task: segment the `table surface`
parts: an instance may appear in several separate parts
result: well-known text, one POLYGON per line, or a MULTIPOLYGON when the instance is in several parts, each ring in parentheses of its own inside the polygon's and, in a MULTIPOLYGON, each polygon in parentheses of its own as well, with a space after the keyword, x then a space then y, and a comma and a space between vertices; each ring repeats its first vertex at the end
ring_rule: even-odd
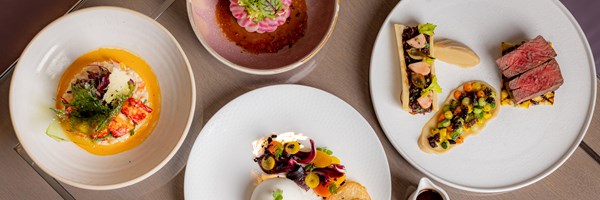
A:
MULTIPOLYGON (((186 0, 125 0, 89 0, 82 3, 81 8, 102 5, 111 5, 129 8, 155 18, 175 36, 188 56, 195 76, 197 91, 197 107, 194 121, 185 142, 175 157, 160 171, 140 183, 120 189, 107 191, 93 191, 81 189, 57 182, 43 173, 37 173, 35 164, 30 161, 18 146, 18 141, 13 130, 8 109, 8 94, 11 73, 0 82, 0 164, 0 199, 179 199, 183 199, 184 167, 192 145, 204 123, 224 105, 241 94, 263 86, 284 83, 294 83, 319 88, 337 96, 350 104, 368 121, 378 135, 387 155, 390 166, 392 185, 392 199, 406 199, 415 188, 418 181, 424 175, 413 167, 398 154, 386 137, 378 123, 372 105, 369 88, 369 72, 370 54, 378 31, 388 13, 397 4, 399 0, 357 1, 342 1, 338 21, 332 36, 318 55, 310 61, 308 65, 281 75, 265 77, 245 74, 229 68, 210 55, 197 40, 189 24, 186 9, 186 0)), ((530 186, 511 192, 496 194, 480 194, 461 191, 442 185, 448 192, 452 199, 593 199, 600 196, 600 161, 593 158, 600 149, 600 106, 596 106, 595 114, 583 143, 559 169, 544 179, 530 186)))

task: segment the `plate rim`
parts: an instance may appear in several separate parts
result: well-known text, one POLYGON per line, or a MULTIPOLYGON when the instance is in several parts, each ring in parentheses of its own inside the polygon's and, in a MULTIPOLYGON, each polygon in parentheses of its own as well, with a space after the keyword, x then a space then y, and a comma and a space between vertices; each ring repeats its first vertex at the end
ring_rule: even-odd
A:
MULTIPOLYGON (((328 95, 338 101, 347 106, 355 113, 359 116, 360 120, 364 122, 373 132, 375 137, 380 145, 379 144, 378 148, 383 154, 384 162, 386 162, 381 164, 388 170, 384 170, 387 175, 387 181, 384 182, 387 186, 388 194, 383 195, 388 197, 385 199, 391 199, 392 191, 392 181, 391 171, 388 158, 380 138, 375 130, 362 114, 346 101, 333 94, 321 89, 305 85, 297 84, 278 84, 261 87, 251 90, 243 94, 238 96, 223 106, 207 121, 203 127, 199 132, 197 137, 188 156, 188 161, 185 168, 186 172, 189 168, 190 159, 195 152, 200 150, 196 142, 208 136, 205 132, 205 128, 216 122, 214 117, 221 113, 222 113, 223 109, 232 105, 237 102, 242 98, 252 93, 259 92, 265 90, 281 87, 287 87, 294 88, 309 89, 315 92, 322 93, 328 95)), ((190 196, 188 187, 191 187, 189 182, 191 178, 191 173, 185 173, 184 180, 184 199, 188 194, 190 196)))
POLYGON ((415 168, 427 176, 443 184, 460 190, 479 193, 499 193, 513 191, 528 186, 541 180, 555 171, 566 162, 575 151, 583 139, 588 130, 590 124, 594 113, 597 91, 597 87, 596 70, 594 66, 594 58, 588 41, 582 29, 570 11, 558 0, 552 0, 555 6, 557 6, 567 18, 571 24, 576 30, 583 43, 590 65, 592 86, 591 89, 591 98, 589 102, 589 107, 584 124, 581 128, 576 140, 566 152, 562 155, 558 161, 550 165, 546 169, 532 177, 524 180, 520 182, 500 187, 472 187, 448 181, 430 172, 422 167, 406 154, 402 148, 395 141, 390 139, 391 133, 381 122, 381 115, 375 104, 374 90, 372 82, 373 78, 373 54, 376 48, 375 46, 381 39, 381 34, 385 26, 390 23, 390 19, 393 13, 397 12, 401 4, 411 0, 404 0, 397 3, 385 19, 380 28, 375 41, 371 54, 369 74, 369 83, 370 95, 373 103, 372 104, 378 122, 384 133, 396 151, 408 162, 415 168))
POLYGON ((13 71, 9 91, 9 111, 11 118, 11 123, 19 142, 29 157, 46 173, 59 181, 78 188, 93 190, 109 190, 121 188, 135 184, 151 176, 163 167, 172 159, 186 139, 194 117, 196 104, 196 89, 194 76, 188 59, 180 44, 176 39, 166 28, 156 21, 145 15, 136 11, 126 8, 111 6, 95 6, 74 11, 58 18, 46 26, 39 32, 35 36, 29 43, 18 59, 19 61, 26 56, 33 44, 38 41, 41 36, 58 24, 63 22, 64 20, 79 16, 81 14, 91 12, 101 12, 106 11, 126 13, 149 22, 155 27, 166 34, 176 46, 184 59, 191 83, 191 102, 190 111, 184 131, 179 140, 167 156, 157 165, 143 174, 133 179, 112 184, 92 185, 71 180, 57 174, 47 168, 44 164, 40 164, 37 157, 31 153, 29 146, 23 142, 22 134, 26 134, 15 126, 16 120, 12 115, 14 111, 13 91, 17 89, 14 83, 16 77, 20 72, 22 62, 18 62, 13 71))

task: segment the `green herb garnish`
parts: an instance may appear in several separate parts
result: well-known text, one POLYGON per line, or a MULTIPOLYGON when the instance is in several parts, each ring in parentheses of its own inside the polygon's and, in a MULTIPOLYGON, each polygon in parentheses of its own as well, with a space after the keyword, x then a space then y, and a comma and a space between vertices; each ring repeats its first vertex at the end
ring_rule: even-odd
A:
POLYGON ((283 191, 279 189, 278 189, 274 191, 273 190, 272 196, 273 194, 273 200, 283 200, 283 194, 282 196, 283 191))
POLYGON ((79 80, 71 85, 71 91, 73 95, 73 100, 69 103, 63 103, 64 107, 70 109, 71 111, 51 109, 55 112, 57 117, 61 120, 68 120, 71 128, 76 130, 79 132, 89 135, 106 128, 112 118, 120 112, 123 104, 131 95, 135 87, 135 83, 129 82, 129 87, 127 92, 116 97, 110 104, 102 100, 100 93, 94 86, 94 80, 87 80, 79 80))
POLYGON ((436 25, 429 23, 425 23, 427 24, 420 24, 418 25, 418 29, 419 33, 425 34, 431 36, 435 33, 433 32, 436 27, 436 25))
POLYGON ((435 76, 433 76, 431 83, 427 88, 423 89, 421 93, 421 97, 424 97, 428 95, 430 91, 436 92, 437 93, 441 93, 442 91, 442 89, 437 82, 437 77, 435 76))
POLYGON ((283 153, 283 149, 281 145, 278 145, 280 146, 276 149, 274 154, 276 159, 280 159, 279 158, 282 154, 283 153))
POLYGON ((423 57, 423 61, 429 64, 429 65, 433 65, 433 64, 435 60, 436 59, 431 57, 425 56, 423 57))
POLYGON ((238 0, 238 5, 245 7, 249 18, 253 20, 256 24, 265 18, 275 18, 278 11, 283 7, 282 0, 238 0))
POLYGON ((329 192, 332 194, 336 194, 338 192, 338 188, 337 188, 336 184, 330 184, 328 187, 329 192))
POLYGON ((332 150, 327 149, 327 147, 317 147, 316 149, 319 151, 321 151, 329 155, 332 155, 333 154, 332 150))
POLYGON ((138 124, 134 124, 134 126, 129 132, 131 137, 132 136, 135 134, 135 129, 137 125, 138 124))
POLYGON ((306 165, 304 170, 307 171, 311 171, 315 169, 315 167, 312 163, 307 165, 306 165))

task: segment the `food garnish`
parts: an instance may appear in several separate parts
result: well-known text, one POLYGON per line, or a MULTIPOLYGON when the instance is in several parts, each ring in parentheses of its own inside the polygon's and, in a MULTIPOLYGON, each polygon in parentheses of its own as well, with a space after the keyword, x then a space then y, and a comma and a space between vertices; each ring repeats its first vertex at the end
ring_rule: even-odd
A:
POLYGON ((425 23, 427 24, 420 24, 418 25, 418 29, 419 33, 426 34, 426 35, 433 36, 434 34, 434 30, 436 27, 436 25, 429 23, 425 23))
POLYGON ((255 157, 254 160, 265 174, 280 174, 293 181, 300 187, 307 191, 311 189, 318 195, 322 197, 326 197, 336 193, 341 184, 343 184, 346 178, 345 166, 341 164, 339 158, 333 156, 333 151, 325 147, 316 147, 313 140, 306 137, 301 134, 290 132, 276 135, 274 134, 253 142, 254 149, 253 153, 255 157), (276 155, 278 149, 283 149, 280 155, 276 155), (308 140, 310 146, 303 145, 308 140))
POLYGON ((426 24, 421 24, 415 27, 409 27, 399 24, 394 24, 395 28, 400 64, 402 80, 402 92, 401 97, 403 109, 407 110, 411 114, 425 114, 438 109, 437 100, 437 93, 441 93, 442 89, 437 83, 437 78, 435 74, 433 48, 434 47, 433 40, 435 25, 428 23, 426 24))
POLYGON ((242 48, 246 52, 254 54, 269 53, 275 53, 286 47, 290 47, 305 35, 308 21, 307 10, 307 6, 305 0, 218 0, 216 7, 216 20, 221 30, 228 39, 236 45, 242 48))
POLYGON ((51 108, 55 113, 56 118, 48 127, 46 134, 51 137, 60 141, 72 141, 89 152, 99 155, 107 155, 117 153, 128 149, 140 143, 149 133, 156 123, 151 119, 156 119, 156 106, 160 103, 157 96, 159 92, 157 82, 146 83, 144 77, 151 81, 155 80, 150 68, 145 68, 145 62, 136 56, 123 50, 102 48, 81 56, 66 70, 61 78, 57 92, 56 108, 51 108), (109 59, 113 57, 124 60, 129 63, 135 63, 135 69, 141 70, 141 75, 124 63, 109 59), (112 144, 123 143, 134 135, 140 139, 127 144, 119 145, 115 148, 111 148, 112 144), (143 132, 142 136, 137 136, 138 131, 143 132))
POLYGON ((485 83, 480 81, 473 81, 465 83, 453 91, 444 103, 442 109, 435 114, 427 123, 423 128, 421 135, 418 142, 420 149, 428 153, 444 153, 456 146, 463 143, 466 137, 476 134, 483 129, 490 119, 496 115, 499 109, 497 93, 492 87, 485 83))
POLYGON ((532 105, 553 105, 555 92, 564 82, 558 63, 554 58, 557 54, 552 47, 551 43, 547 42, 542 36, 539 36, 529 41, 516 45, 506 43, 502 43, 501 48, 503 56, 495 61, 502 71, 501 104, 519 107, 523 108, 527 108, 532 105))
POLYGON ((273 191, 273 200, 283 200, 283 191, 280 189, 276 189, 278 190, 273 191))
POLYGON ((292 4, 292 0, 230 0, 231 3, 230 8, 231 13, 237 20, 237 22, 240 26, 245 27, 246 31, 262 33, 267 32, 272 32, 276 30, 278 26, 282 25, 290 15, 290 5, 292 4))

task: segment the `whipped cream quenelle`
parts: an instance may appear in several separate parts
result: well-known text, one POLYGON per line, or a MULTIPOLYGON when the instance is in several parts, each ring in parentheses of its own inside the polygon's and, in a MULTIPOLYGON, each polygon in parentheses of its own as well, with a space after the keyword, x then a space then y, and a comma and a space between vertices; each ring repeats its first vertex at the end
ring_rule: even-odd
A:
POLYGON ((263 33, 268 32, 274 32, 277 28, 279 26, 284 24, 290 15, 290 10, 291 0, 281 0, 281 8, 275 11, 273 17, 265 17, 261 19, 259 18, 253 17, 249 14, 249 10, 246 6, 258 7, 260 5, 245 5, 247 6, 240 5, 241 0, 230 0, 230 10, 233 16, 237 19, 237 23, 241 26, 244 27, 246 31, 251 32, 263 33))

